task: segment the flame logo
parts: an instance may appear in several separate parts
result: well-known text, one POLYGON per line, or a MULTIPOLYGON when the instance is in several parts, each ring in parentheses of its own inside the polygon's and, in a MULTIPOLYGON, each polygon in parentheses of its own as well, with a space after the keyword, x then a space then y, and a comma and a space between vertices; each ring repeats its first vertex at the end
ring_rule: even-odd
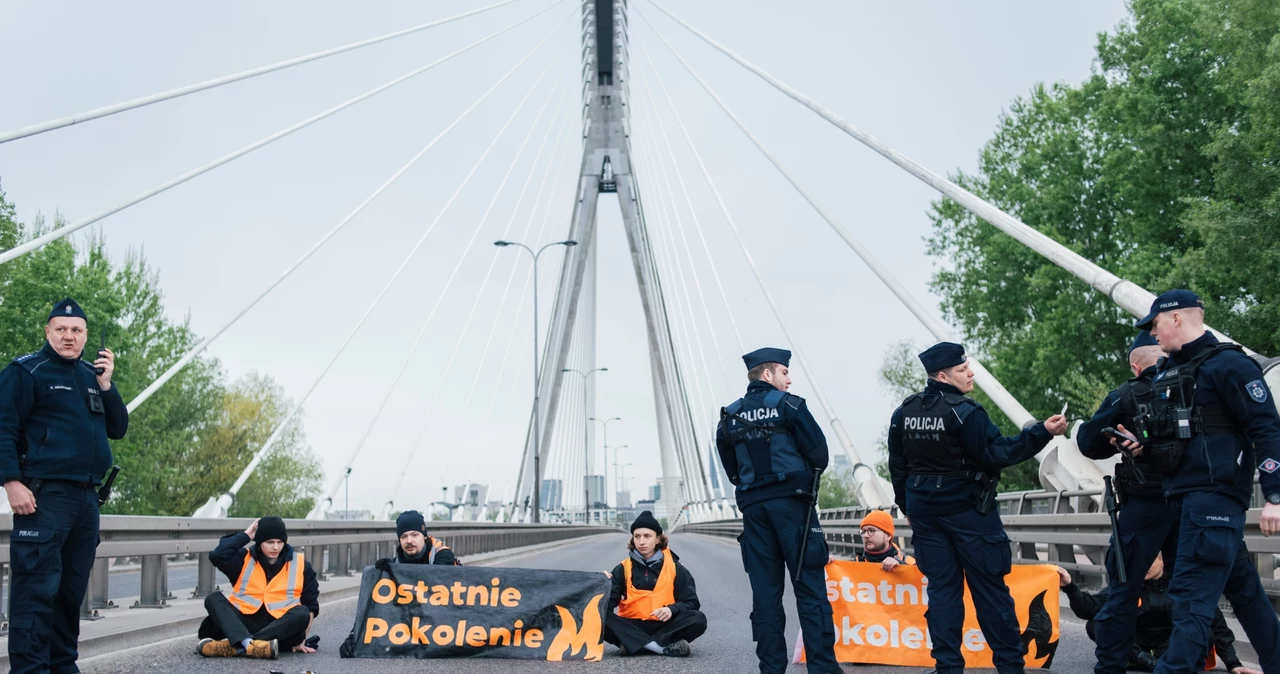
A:
POLYGON ((601 660, 603 655, 602 629, 599 606, 603 596, 599 593, 590 600, 584 611, 581 630, 571 612, 559 605, 555 607, 560 615, 562 624, 561 628, 547 649, 547 661, 563 661, 566 650, 570 656, 576 656, 581 649, 583 651, 582 660, 597 662, 601 660))
POLYGON ((1026 629, 1021 635, 1024 653, 1028 653, 1031 642, 1036 642, 1036 652, 1034 657, 1037 661, 1043 659, 1042 662, 1032 663, 1038 667, 1049 669, 1058 645, 1058 641, 1051 641, 1053 628, 1052 618, 1045 606, 1045 592, 1041 592, 1031 602, 1028 608, 1028 620, 1026 629))

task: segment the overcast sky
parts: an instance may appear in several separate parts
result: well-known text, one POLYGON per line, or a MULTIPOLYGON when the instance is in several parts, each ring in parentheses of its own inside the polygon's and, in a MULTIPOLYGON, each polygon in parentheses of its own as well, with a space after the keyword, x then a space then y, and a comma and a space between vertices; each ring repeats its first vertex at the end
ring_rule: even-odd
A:
MULTIPOLYGON (((440 306, 355 465, 350 484, 351 506, 379 509, 410 455, 410 480, 396 505, 423 507, 445 483, 488 482, 495 495, 512 486, 530 405, 528 256, 491 246, 497 237, 543 243, 566 236, 580 151, 579 53, 574 2, 562 2, 536 19, 405 83, 100 223, 113 257, 141 249, 159 274, 169 315, 206 336, 227 320, 466 109, 547 35, 546 44, 345 229, 210 348, 232 379, 255 370, 275 377, 294 399, 301 398, 432 221, 439 223, 304 407, 307 437, 326 469, 326 487, 358 445, 432 307, 440 306), (441 211, 496 136, 492 149, 447 211, 441 211), (457 278, 440 299, 459 259, 457 278)), ((640 177, 694 401, 704 420, 741 393, 745 379, 727 312, 733 311, 746 349, 788 345, 750 273, 657 85, 665 84, 814 372, 797 372, 792 392, 811 398, 815 376, 866 461, 895 404, 877 384, 876 372, 887 346, 903 338, 927 345, 928 334, 752 146, 677 64, 644 21, 631 17, 632 107, 640 177), (710 247, 730 306, 723 304, 695 229, 694 215, 710 247), (676 177, 676 166, 695 203, 691 213, 676 177), (663 128, 677 162, 668 162, 663 128)), ((1008 103, 1038 82, 1078 82, 1090 74, 1096 37, 1125 17, 1123 2, 872 3, 835 0, 780 3, 713 0, 667 4, 690 23, 935 172, 970 170, 1008 103)), ((5 76, 0 132, 459 14, 486 2, 389 2, 57 3, 11 0, 0 4, 0 64, 5 76)), ((545 6, 549 0, 526 0, 393 41, 188 97, 0 146, 0 183, 23 221, 57 212, 73 222, 437 59, 545 6)), ((923 252, 933 191, 711 49, 641 0, 633 3, 682 53, 798 178, 929 307, 938 308, 926 287, 936 263, 923 252)), ((598 416, 624 417, 610 427, 609 444, 620 445, 633 492, 651 485, 661 472, 643 316, 616 200, 605 196, 600 206, 597 352, 598 416)), ((549 314, 560 255, 543 256, 543 319, 549 314)))

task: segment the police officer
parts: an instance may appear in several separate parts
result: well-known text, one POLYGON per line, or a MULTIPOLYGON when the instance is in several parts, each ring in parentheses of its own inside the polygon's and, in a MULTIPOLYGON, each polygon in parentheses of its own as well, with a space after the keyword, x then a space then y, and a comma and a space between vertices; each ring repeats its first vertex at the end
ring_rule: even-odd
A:
POLYGON ((1238 345, 1221 343, 1205 329, 1203 304, 1198 296, 1188 290, 1171 290, 1155 298, 1149 313, 1135 327, 1150 331, 1168 357, 1162 362, 1154 379, 1151 409, 1139 443, 1124 441, 1124 448, 1155 461, 1170 460, 1177 467, 1165 480, 1165 495, 1172 501, 1179 527, 1177 555, 1169 591, 1173 601, 1174 620, 1170 646, 1155 670, 1163 674, 1199 670, 1209 643, 1210 625, 1220 596, 1225 594, 1258 654, 1259 663, 1266 674, 1280 673, 1280 621, 1269 602, 1243 539, 1246 511, 1251 500, 1255 467, 1266 502, 1258 520, 1264 536, 1280 531, 1280 421, 1261 369, 1238 345))
POLYGON ((829 557, 823 534, 815 516, 806 532, 805 523, 815 504, 810 496, 815 472, 826 468, 829 458, 825 438, 802 398, 789 394, 789 350, 765 347, 742 356, 750 379, 746 395, 722 410, 716 438, 719 457, 732 485, 743 522, 743 533, 739 538, 743 561, 753 592, 752 634, 762 674, 784 673, 788 663, 783 606, 784 574, 795 578, 802 547, 806 549, 799 581, 793 584, 810 674, 827 674, 841 671, 835 659, 832 611, 826 596, 824 567, 829 557))
MULTIPOLYGON (((1103 595, 1105 602, 1093 617, 1096 646, 1095 674, 1120 674, 1125 672, 1134 639, 1140 599, 1144 592, 1144 577, 1156 558, 1163 552, 1163 559, 1175 560, 1178 530, 1173 509, 1164 498, 1162 475, 1172 467, 1155 465, 1147 455, 1125 459, 1116 466, 1116 480, 1121 506, 1118 516, 1118 526, 1128 582, 1121 585, 1115 566, 1114 551, 1110 551, 1106 560, 1109 576, 1109 586, 1103 595)), ((1133 377, 1108 394, 1095 414, 1078 429, 1076 439, 1080 452, 1090 459, 1108 459, 1119 451, 1111 438, 1101 431, 1107 427, 1132 430, 1143 427, 1142 417, 1149 406, 1157 365, 1164 354, 1152 335, 1144 329, 1132 341, 1128 358, 1133 377)))
POLYGON ((79 610, 86 592, 98 540, 99 517, 96 487, 113 464, 108 439, 124 438, 129 414, 113 381, 114 353, 104 348, 93 363, 80 360, 88 338, 86 315, 74 300, 67 298, 53 306, 45 327, 46 342, 40 351, 15 358, 0 374, 0 474, 13 515, 10 549, 12 568, 11 622, 8 646, 11 672, 76 672, 79 610))
POLYGON ((1031 458, 1066 429, 1066 419, 1060 414, 1026 428, 1016 437, 1004 438, 980 404, 965 396, 975 388, 962 344, 943 342, 926 349, 919 357, 930 377, 924 391, 907 398, 892 416, 888 439, 889 465, 897 504, 910 519, 915 553, 920 570, 929 578, 929 608, 926 614, 938 674, 962 672, 965 664, 960 650, 964 614, 963 589, 967 581, 981 629, 992 651, 994 665, 1001 674, 1024 672, 1023 650, 1014 603, 1003 578, 1011 569, 1011 548, 994 501, 1000 470, 1031 458))

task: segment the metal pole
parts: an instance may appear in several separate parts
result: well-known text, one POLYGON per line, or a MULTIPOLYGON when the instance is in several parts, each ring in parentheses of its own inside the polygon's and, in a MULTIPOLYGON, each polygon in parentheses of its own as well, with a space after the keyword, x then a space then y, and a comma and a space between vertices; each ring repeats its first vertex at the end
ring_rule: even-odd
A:
POLYGON ((534 334, 533 338, 534 350, 534 418, 533 459, 534 465, 533 504, 532 523, 540 523, 541 488, 542 482, 540 460, 540 416, 539 393, 538 304, 538 254, 533 254, 533 326, 534 334))
MULTIPOLYGON (((583 429, 584 437, 584 524, 590 524, 590 515, 591 507, 589 486, 591 476, 589 475, 590 467, 590 447, 588 447, 589 429, 590 421, 584 421, 583 429)), ((583 413, 585 419, 587 412, 587 385, 589 376, 595 371, 583 375, 583 392, 582 396, 583 404, 583 413)))

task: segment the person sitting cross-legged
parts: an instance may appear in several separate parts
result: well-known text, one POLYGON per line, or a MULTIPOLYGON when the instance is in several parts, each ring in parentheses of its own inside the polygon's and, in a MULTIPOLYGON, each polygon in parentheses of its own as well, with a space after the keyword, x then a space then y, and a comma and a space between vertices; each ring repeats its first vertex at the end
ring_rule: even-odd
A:
POLYGON ((890 571, 901 564, 916 565, 915 558, 901 552, 893 541, 895 529, 891 514, 882 510, 873 510, 861 521, 860 530, 863 546, 863 552, 856 556, 854 561, 879 563, 884 571, 890 571))
POLYGON ((305 644, 312 621, 319 612, 319 590, 316 574, 304 555, 287 544, 288 535, 284 521, 278 517, 264 517, 254 521, 245 531, 224 536, 210 555, 210 560, 233 584, 230 596, 215 591, 205 598, 205 605, 208 615, 199 627, 197 653, 206 657, 224 657, 245 656, 256 658, 275 659, 280 650, 312 653, 315 649, 305 644))
POLYGON ((616 566, 611 574, 612 588, 606 616, 604 640, 620 648, 622 655, 635 655, 645 652, 685 658, 691 654, 690 642, 703 634, 707 627, 706 617, 701 611, 694 580, 687 568, 678 563, 678 557, 670 549, 660 524, 649 511, 643 511, 632 524, 628 558, 616 566))

